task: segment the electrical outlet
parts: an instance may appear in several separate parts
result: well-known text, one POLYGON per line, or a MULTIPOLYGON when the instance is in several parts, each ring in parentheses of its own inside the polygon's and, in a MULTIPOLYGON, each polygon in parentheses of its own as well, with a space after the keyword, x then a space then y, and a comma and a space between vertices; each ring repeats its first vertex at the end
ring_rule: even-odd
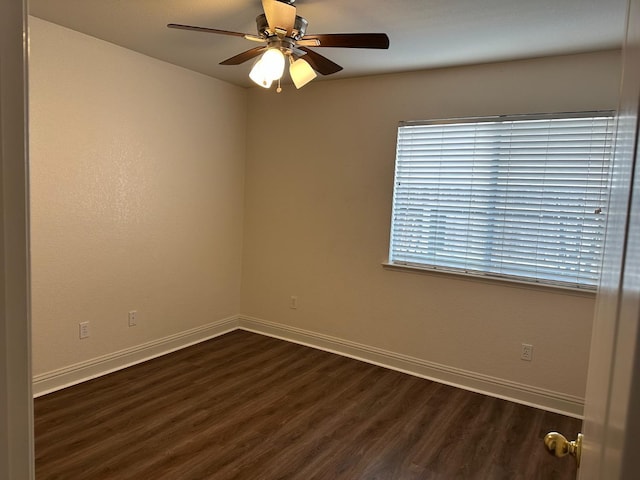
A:
POLYGON ((83 322, 79 323, 79 337, 80 339, 84 339, 89 337, 89 322, 87 321, 88 322, 83 322))
POLYGON ((132 327, 137 325, 137 311, 133 310, 128 312, 128 323, 129 327, 132 327))
POLYGON ((521 346, 521 359, 525 361, 532 361, 533 345, 529 344, 524 344, 524 342, 521 346))
POLYGON ((289 305, 291 309, 297 309, 298 307, 298 297, 296 296, 291 296, 290 299, 290 305, 289 305))

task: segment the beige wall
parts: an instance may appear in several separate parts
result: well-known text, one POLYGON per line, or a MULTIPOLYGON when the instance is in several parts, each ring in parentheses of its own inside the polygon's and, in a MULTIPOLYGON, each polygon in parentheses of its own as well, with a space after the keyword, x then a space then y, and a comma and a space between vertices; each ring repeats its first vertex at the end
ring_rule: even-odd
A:
POLYGON ((552 391, 580 397, 584 395, 594 298, 561 290, 539 289, 444 275, 416 274, 384 270, 380 264, 387 259, 393 176, 396 128, 398 121, 499 114, 608 109, 616 107, 621 59, 616 51, 592 54, 355 79, 312 83, 300 91, 288 86, 279 96, 256 88, 249 93, 244 259, 242 282, 242 312, 257 318, 296 327, 436 363, 552 391), (520 344, 534 344, 534 362, 520 361, 520 344), (289 309, 289 297, 298 296, 299 309, 289 309))
POLYGON ((31 17, 30 92, 32 251, 33 371, 35 375, 95 358, 237 314, 240 309, 240 291, 246 110, 246 90, 200 75, 31 17), (78 322, 90 321, 91 338, 78 339, 78 322), (129 329, 126 318, 129 310, 138 311, 138 326, 129 329))

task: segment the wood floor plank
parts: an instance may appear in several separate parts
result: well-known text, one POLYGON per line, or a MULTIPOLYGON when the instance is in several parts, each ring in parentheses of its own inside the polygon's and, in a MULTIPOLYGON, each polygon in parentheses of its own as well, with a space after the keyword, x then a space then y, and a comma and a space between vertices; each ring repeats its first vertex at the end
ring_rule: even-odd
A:
POLYGON ((247 332, 235 332, 36 399, 35 406, 36 480, 110 480, 114 479, 195 480, 315 479, 456 480, 574 480, 575 470, 572 460, 551 458, 544 450, 541 440, 548 430, 559 430, 573 438, 581 428, 579 420, 469 392, 314 349, 247 332))

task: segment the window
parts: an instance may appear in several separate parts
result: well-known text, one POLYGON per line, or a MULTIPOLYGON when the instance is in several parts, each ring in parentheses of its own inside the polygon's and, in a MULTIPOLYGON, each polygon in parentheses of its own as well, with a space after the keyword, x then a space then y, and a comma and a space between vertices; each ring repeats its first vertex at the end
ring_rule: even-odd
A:
POLYGON ((587 289, 595 288, 599 278, 604 232, 610 161, 613 140, 614 122, 613 112, 585 112, 587 113, 478 118, 425 122, 402 122, 398 131, 390 252, 391 264, 587 289))

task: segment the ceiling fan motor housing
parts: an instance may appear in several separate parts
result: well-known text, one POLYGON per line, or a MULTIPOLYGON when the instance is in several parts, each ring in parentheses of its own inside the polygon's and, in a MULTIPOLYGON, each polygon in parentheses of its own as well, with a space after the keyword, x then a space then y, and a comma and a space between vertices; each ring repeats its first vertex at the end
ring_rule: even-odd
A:
MULTIPOLYGON (((297 41, 301 39, 305 35, 308 24, 308 21, 304 18, 300 16, 296 16, 292 31, 291 38, 297 41)), ((265 14, 261 14, 256 17, 257 30, 260 37, 267 38, 270 36, 268 22, 265 14)))

